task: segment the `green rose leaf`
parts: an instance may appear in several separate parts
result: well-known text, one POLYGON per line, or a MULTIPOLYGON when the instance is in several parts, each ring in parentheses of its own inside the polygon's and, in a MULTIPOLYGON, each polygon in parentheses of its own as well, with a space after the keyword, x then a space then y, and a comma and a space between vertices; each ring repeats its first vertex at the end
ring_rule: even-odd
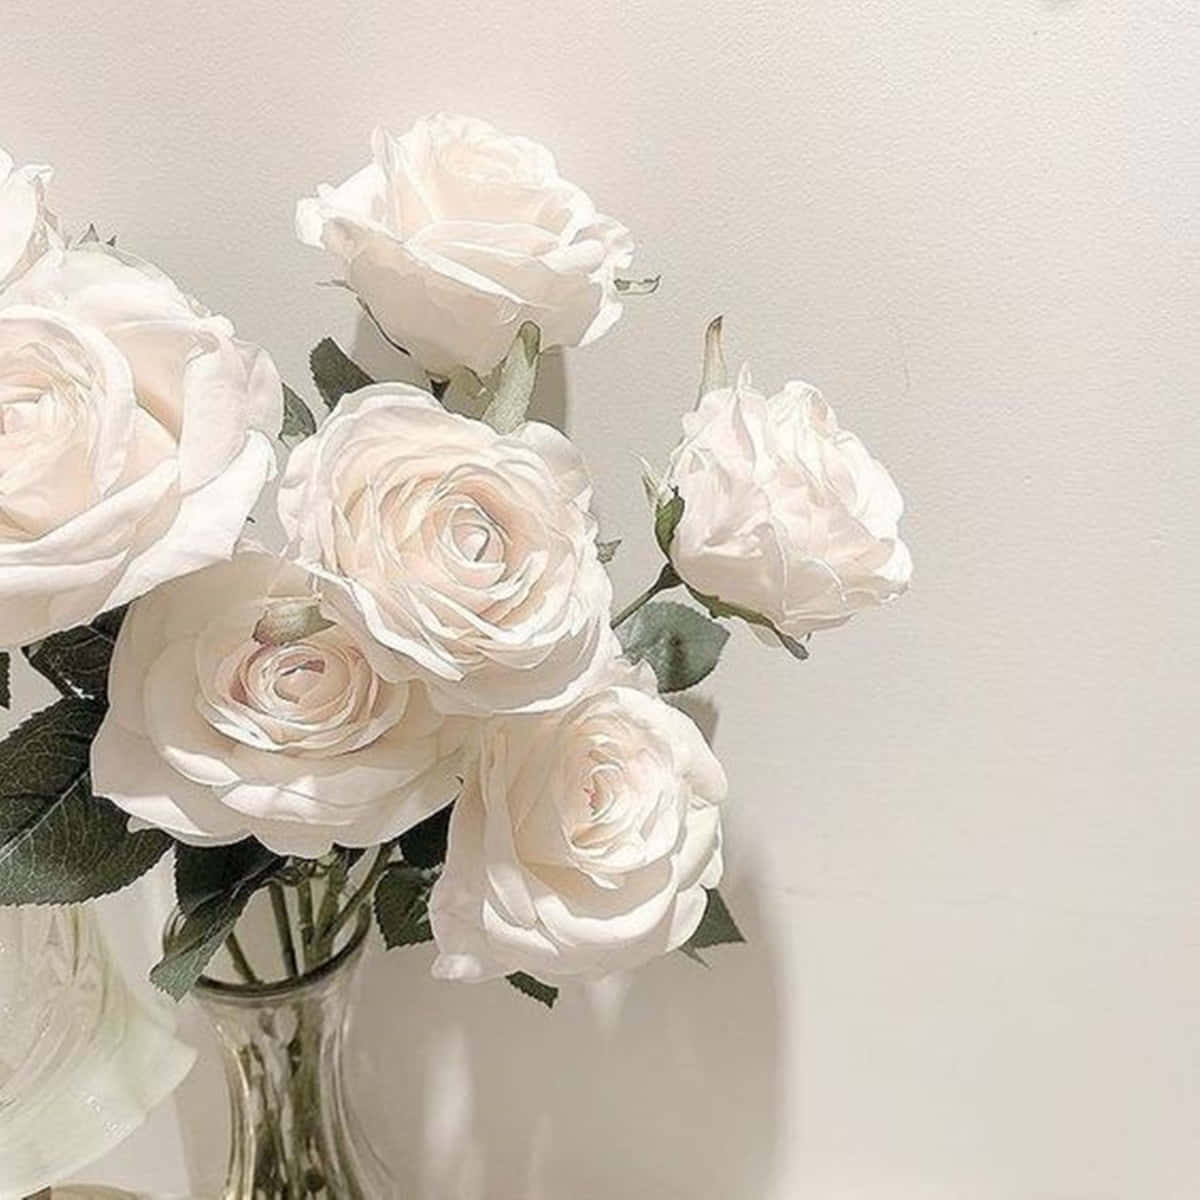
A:
POLYGON ((109 667, 117 635, 125 614, 125 607, 100 615, 88 624, 53 634, 35 645, 24 648, 23 652, 30 664, 65 696, 75 698, 88 698, 106 703, 109 667))
POLYGON ((505 977, 509 984, 525 995, 552 1009, 558 997, 559 992, 558 988, 546 984, 523 972, 515 972, 505 977))
POLYGON ((428 899, 432 884, 432 873, 414 867, 406 863, 396 863, 391 866, 378 883, 374 899, 374 910, 377 923, 388 949, 425 943, 433 938, 428 913, 428 899))
POLYGON ((163 956, 150 971, 151 982, 176 1000, 182 999, 201 976, 214 955, 234 929, 251 895, 251 891, 238 891, 203 904, 176 923, 165 940, 163 956))
POLYGON ((283 868, 287 860, 273 853, 252 837, 229 845, 204 847, 177 844, 175 852, 175 886, 178 906, 185 916, 193 914, 205 905, 240 891, 246 891, 248 895, 264 885, 283 868))
POLYGON ((375 382, 367 373, 347 356, 332 338, 326 338, 321 340, 310 353, 310 366, 315 386, 330 411, 334 409, 343 395, 356 391, 375 382))
POLYGON ((290 387, 285 382, 282 386, 284 405, 283 420, 279 435, 281 439, 290 444, 297 443, 316 432, 316 421, 306 402, 290 387))
POLYGON ((440 866, 444 862, 447 850, 448 832, 452 805, 448 805, 416 825, 400 836, 399 845, 404 861, 414 867, 428 869, 440 866))
POLYGON ((719 945, 745 943, 744 938, 716 888, 707 890, 707 905, 701 921, 692 937, 680 948, 686 955, 696 961, 706 965, 699 951, 719 945))
POLYGON ((263 645, 280 646, 304 639, 333 626, 333 622, 321 616, 319 597, 291 597, 269 600, 265 611, 255 625, 252 634, 253 639, 263 645))
POLYGON ((661 282, 661 275, 639 279, 615 278, 613 282, 617 293, 624 296, 638 296, 652 294, 657 290, 661 282))
POLYGON ((167 851, 172 839, 156 829, 129 833, 126 815, 109 800, 93 795, 88 774, 90 746, 103 718, 103 709, 87 701, 67 698, 35 714, 0 742, 0 904, 74 903, 116 891, 144 874, 167 851))
POLYGON ((727 630, 690 607, 677 603, 663 601, 648 603, 637 611, 616 630, 625 655, 633 661, 646 661, 654 670, 660 692, 669 693, 690 688, 705 678, 715 667, 729 635, 727 630))
POLYGON ((250 837, 232 845, 217 847, 193 847, 180 844, 176 846, 175 883, 180 916, 165 938, 163 956, 150 972, 151 982, 179 1001, 203 974, 209 962, 234 929, 253 893, 268 883, 285 865, 287 860, 272 853, 250 837))
POLYGON ((0 650, 0 707, 8 709, 11 704, 10 671, 10 660, 8 652, 0 650))
POLYGON ((685 502, 676 489, 672 489, 671 497, 667 500, 658 502, 655 513, 655 535, 657 543, 664 554, 670 557, 670 546, 677 527, 684 513, 685 502))
POLYGON ((698 592, 684 583, 690 594, 707 609, 714 618, 738 618, 748 623, 767 629, 792 656, 801 661, 805 660, 810 656, 807 647, 799 640, 783 633, 767 618, 762 615, 698 592))
POLYGON ((492 397, 483 414, 483 420, 502 434, 510 433, 521 425, 525 418, 536 381, 541 336, 539 328, 531 322, 525 322, 520 328, 512 347, 499 367, 485 384, 492 391, 492 397))

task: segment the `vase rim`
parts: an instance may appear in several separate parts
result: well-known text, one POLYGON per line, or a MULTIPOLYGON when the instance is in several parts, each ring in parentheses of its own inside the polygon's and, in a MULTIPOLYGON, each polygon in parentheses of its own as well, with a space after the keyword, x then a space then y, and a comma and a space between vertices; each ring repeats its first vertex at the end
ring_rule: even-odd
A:
POLYGON ((262 1002, 295 995, 325 981, 361 954, 370 925, 370 910, 364 907, 345 944, 327 960, 295 977, 256 983, 225 981, 202 974, 191 990, 198 995, 230 1004, 252 1006, 262 1002))

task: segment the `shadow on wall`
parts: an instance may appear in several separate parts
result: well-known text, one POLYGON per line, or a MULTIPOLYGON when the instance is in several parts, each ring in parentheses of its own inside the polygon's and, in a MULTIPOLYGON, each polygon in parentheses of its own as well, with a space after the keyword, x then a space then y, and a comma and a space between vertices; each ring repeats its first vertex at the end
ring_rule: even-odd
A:
POLYGON ((476 986, 436 982, 428 974, 434 951, 428 947, 374 955, 367 964, 358 1027, 353 1037, 351 1080, 364 1124, 396 1175, 401 1194, 424 1200, 761 1200, 771 1185, 782 1102, 777 992, 773 956, 752 890, 735 888, 728 897, 750 944, 710 951, 708 971, 677 954, 625 976, 563 990, 551 1013, 500 981, 476 986))

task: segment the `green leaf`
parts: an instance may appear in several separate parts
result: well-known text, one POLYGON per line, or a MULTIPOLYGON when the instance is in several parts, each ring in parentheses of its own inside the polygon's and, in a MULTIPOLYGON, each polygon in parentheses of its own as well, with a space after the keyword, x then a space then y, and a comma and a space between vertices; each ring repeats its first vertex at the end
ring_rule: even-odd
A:
POLYGON ((614 278, 614 287, 618 294, 625 296, 637 296, 651 294, 657 290, 661 282, 661 275, 636 280, 623 278, 614 278))
POLYGON ((253 639, 263 645, 276 646, 287 645, 332 627, 334 623, 321 615, 318 596, 305 597, 289 597, 268 601, 266 610, 255 625, 252 634, 253 639))
POLYGON ((117 635, 125 614, 125 607, 101 615, 88 624, 53 634, 34 646, 25 647, 23 652, 30 664, 65 696, 75 698, 88 698, 106 702, 109 667, 117 635))
POLYGON ((291 444, 304 439, 316 432, 316 421, 306 402, 290 387, 285 382, 282 386, 284 405, 283 419, 279 435, 281 439, 291 444))
POLYGON ((783 647, 796 659, 803 661, 809 657, 809 651, 802 642, 781 632, 768 618, 757 613, 723 601, 716 597, 703 594, 690 587, 685 582, 688 592, 699 602, 704 605, 714 618, 738 618, 750 624, 759 626, 770 631, 783 647))
POLYGON ((709 325, 706 331, 703 370, 699 393, 701 398, 709 392, 728 386, 728 372, 723 352, 722 331, 723 317, 718 316, 709 325))
POLYGON ((332 338, 323 338, 313 349, 310 355, 310 365, 315 386, 330 411, 334 409, 342 396, 373 384, 374 380, 345 354, 332 338))
POLYGON ((399 836, 399 845, 404 861, 414 867, 429 869, 439 866, 444 862, 447 848, 449 823, 453 805, 448 805, 399 836))
POLYGON ((698 951, 720 945, 744 943, 744 938, 716 888, 707 890, 707 905, 700 923, 693 935, 680 949, 687 955, 704 965, 705 961, 698 951))
POLYGON ((655 534, 656 540, 662 551, 669 559, 671 542, 684 512, 685 502, 676 489, 672 489, 671 499, 658 503, 655 513, 655 534))
POLYGON ((596 546, 599 560, 602 564, 606 564, 612 561, 615 557, 617 551, 622 543, 622 539, 609 540, 611 541, 597 541, 596 546))
POLYGON ((727 630, 688 606, 667 601, 647 603, 616 630, 625 655, 635 662, 645 660, 654 669, 660 692, 667 693, 681 691, 698 683, 714 670, 729 635, 727 630))
POLYGON ((425 943, 433 939, 428 912, 428 899, 432 883, 431 873, 413 867, 406 863, 396 863, 391 866, 378 883, 374 899, 374 910, 377 923, 388 949, 425 943))
POLYGON ((0 651, 0 707, 7 709, 11 706, 10 668, 10 658, 7 651, 0 651))
POLYGON ((191 915, 207 904, 240 891, 246 891, 247 895, 263 886, 285 866, 287 859, 273 853, 252 837, 229 845, 204 847, 177 844, 175 852, 175 883, 177 903, 182 914, 191 915))
POLYGON ((150 971, 150 979, 158 987, 176 1000, 182 999, 201 976, 214 955, 234 929, 251 895, 250 891, 239 891, 204 903, 176 924, 165 941, 163 956, 150 971))
POLYGON ((491 399, 491 393, 483 380, 467 367, 461 367, 450 377, 440 397, 441 402, 446 409, 474 418, 480 418, 491 399))
POLYGON ((508 983, 527 996, 552 1009, 557 999, 559 992, 558 988, 546 984, 523 972, 516 972, 505 976, 508 983))
POLYGON ((171 928, 165 941, 163 956, 150 972, 151 982, 179 1001, 202 975, 210 960, 234 929, 253 893, 271 881, 286 865, 287 860, 271 852, 250 837, 232 845, 215 847, 193 847, 180 844, 176 846, 175 879, 177 901, 182 918, 171 928))
POLYGON ((483 420, 502 434, 510 433, 523 423, 536 381, 541 335, 537 325, 526 321, 520 328, 512 347, 498 369, 492 391, 492 398, 483 415, 483 420))
POLYGON ((92 794, 88 769, 91 743, 103 718, 103 708, 83 700, 65 698, 35 714, 0 742, 0 904, 73 903, 106 894, 126 886, 154 865, 171 844, 171 838, 156 829, 129 833, 126 815, 110 801, 92 794))

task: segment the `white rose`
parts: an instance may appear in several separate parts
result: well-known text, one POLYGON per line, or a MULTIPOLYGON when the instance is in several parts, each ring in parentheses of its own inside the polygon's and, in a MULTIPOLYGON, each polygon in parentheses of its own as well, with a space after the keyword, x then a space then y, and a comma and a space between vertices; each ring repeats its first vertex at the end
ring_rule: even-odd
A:
POLYGON ((229 556, 252 506, 275 469, 273 443, 283 412, 279 378, 267 353, 236 339, 227 319, 206 314, 154 267, 101 245, 51 250, 0 295, 0 645, 25 644, 130 600, 165 580, 229 556))
POLYGON ((430 899, 430 918, 439 953, 433 972, 439 977, 477 981, 521 970, 546 981, 572 976, 594 976, 639 965, 679 946, 697 929, 706 908, 706 889, 718 885, 722 869, 719 807, 728 790, 724 772, 691 719, 640 687, 620 678, 565 711, 530 717, 498 718, 481 725, 478 752, 451 816, 447 861, 430 899))
POLYGON ((794 381, 769 400, 752 387, 745 370, 735 386, 709 391, 683 420, 684 438, 673 454, 663 486, 677 490, 685 505, 668 550, 675 570, 693 591, 768 620, 776 631, 792 639, 841 624, 863 608, 890 600, 907 590, 913 563, 897 529, 904 504, 886 468, 873 458, 855 435, 839 428, 833 412, 813 387, 794 381))
POLYGON ((552 154, 543 146, 523 138, 505 136, 483 121, 441 114, 422 120, 401 137, 377 128, 372 138, 374 161, 338 187, 321 186, 317 197, 299 201, 296 217, 298 237, 307 244, 326 248, 344 262, 345 279, 389 336, 410 351, 429 373, 445 377, 460 365, 484 373, 504 357, 523 321, 539 325, 543 346, 577 346, 595 340, 616 322, 622 312, 613 277, 632 260, 632 240, 623 225, 597 213, 588 195, 559 176, 552 154))
POLYGON ((542 709, 571 703, 612 657, 614 642, 608 627, 612 588, 596 553, 590 481, 576 447, 550 426, 530 422, 505 437, 481 422, 447 412, 428 393, 404 383, 371 386, 344 398, 319 431, 293 450, 279 494, 279 512, 297 561, 324 580, 325 606, 337 619, 355 625, 378 643, 373 658, 382 673, 419 671, 435 691, 435 702, 446 711, 488 714, 542 709))
POLYGON ((376 674, 352 635, 335 625, 280 646, 255 641, 255 627, 274 599, 311 596, 305 572, 266 553, 243 551, 233 559, 163 586, 131 607, 116 643, 109 682, 110 708, 92 747, 92 786, 142 822, 162 828, 188 843, 230 842, 251 834, 276 853, 318 857, 333 845, 369 846, 394 838, 450 801, 457 790, 465 722, 443 718, 433 710, 419 682, 386 682, 376 674))
POLYGON ((51 175, 50 167, 33 165, 17 168, 9 155, 0 147, 0 288, 12 281, 53 244, 59 244, 56 222, 44 205, 44 188, 51 175))

